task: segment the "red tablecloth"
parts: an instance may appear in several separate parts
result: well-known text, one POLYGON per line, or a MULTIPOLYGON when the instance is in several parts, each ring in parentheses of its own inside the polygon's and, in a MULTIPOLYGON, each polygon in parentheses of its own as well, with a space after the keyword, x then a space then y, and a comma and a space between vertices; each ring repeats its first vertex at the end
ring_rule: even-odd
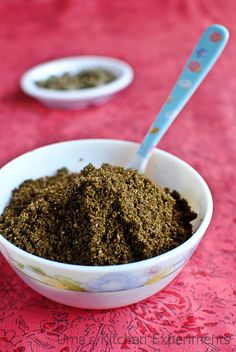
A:
POLYGON ((1 21, 0 104, 0 166, 14 157, 33 148, 58 141, 94 137, 123 139, 140 141, 167 95, 203 29, 209 24, 218 23, 226 25, 231 32, 231 41, 214 69, 160 144, 161 148, 173 153, 188 162, 204 176, 213 193, 215 210, 211 225, 197 251, 184 269, 166 289, 141 303, 115 310, 99 311, 85 311, 57 304, 41 296, 22 283, 1 256, 0 263, 0 352, 47 351, 73 352, 132 351, 148 352, 161 351, 236 351, 236 291, 235 184, 236 126, 235 121, 236 63, 235 27, 236 19, 236 1, 139 0, 96 0, 85 1, 67 0, 3 0, 0 4, 1 21), (82 111, 65 111, 49 110, 19 91, 19 77, 28 68, 42 61, 54 58, 82 54, 95 54, 112 56, 127 60, 135 68, 135 79, 133 85, 105 105, 82 111))

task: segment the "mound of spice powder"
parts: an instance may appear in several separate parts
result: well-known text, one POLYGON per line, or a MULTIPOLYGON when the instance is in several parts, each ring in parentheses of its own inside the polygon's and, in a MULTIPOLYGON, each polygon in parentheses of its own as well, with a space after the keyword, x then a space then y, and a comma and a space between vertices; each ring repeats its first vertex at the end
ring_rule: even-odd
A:
POLYGON ((25 181, 13 193, 9 204, 0 218, 0 231, 3 236, 17 246, 28 252, 47 259, 65 263, 88 265, 106 265, 128 263, 150 258, 163 253, 179 245, 188 239, 192 234, 192 228, 191 221, 197 216, 190 208, 187 202, 175 191, 170 193, 167 189, 163 189, 134 170, 103 164, 101 168, 97 169, 90 164, 77 174, 69 173, 67 169, 58 170, 55 176, 25 181))
POLYGON ((109 83, 115 80, 116 76, 111 72, 107 70, 100 68, 90 70, 85 70, 74 74, 67 72, 60 76, 50 76, 48 79, 34 82, 36 85, 42 88, 54 90, 59 90, 63 91, 72 90, 85 89, 92 88, 104 85, 109 83))

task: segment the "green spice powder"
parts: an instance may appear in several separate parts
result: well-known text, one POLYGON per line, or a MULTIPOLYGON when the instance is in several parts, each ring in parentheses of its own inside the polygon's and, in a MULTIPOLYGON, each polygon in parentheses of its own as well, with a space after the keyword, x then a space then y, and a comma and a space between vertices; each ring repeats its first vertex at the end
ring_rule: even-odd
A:
POLYGON ((60 91, 84 89, 97 87, 112 82, 116 77, 111 71, 105 70, 101 68, 90 70, 84 70, 78 73, 74 74, 67 72, 60 76, 56 76, 54 75, 45 80, 36 81, 35 84, 39 87, 52 90, 60 90, 60 91))
POLYGON ((55 261, 66 263, 88 265, 106 265, 128 263, 146 259, 164 253, 186 241, 192 234, 192 227, 191 222, 196 216, 187 203, 176 191, 170 193, 167 189, 163 189, 133 170, 104 164, 98 170, 90 164, 82 170, 79 174, 69 173, 67 169, 58 170, 55 176, 25 181, 13 193, 10 203, 5 209, 0 219, 0 231, 10 242, 32 254, 55 261))

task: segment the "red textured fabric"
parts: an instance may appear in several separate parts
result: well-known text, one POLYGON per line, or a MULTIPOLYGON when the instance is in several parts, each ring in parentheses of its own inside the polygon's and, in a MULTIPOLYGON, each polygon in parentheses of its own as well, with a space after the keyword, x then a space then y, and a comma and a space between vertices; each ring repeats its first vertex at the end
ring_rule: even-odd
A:
POLYGON ((212 72, 161 142, 160 147, 186 160, 203 175, 212 190, 215 210, 212 222, 200 246, 184 269, 166 289, 141 303, 115 310, 99 311, 85 311, 57 304, 39 295, 26 286, 15 274, 1 256, 0 263, 0 352, 47 351, 69 352, 134 351, 144 352, 187 351, 213 352, 218 351, 236 351, 236 291, 235 184, 236 126, 235 119, 236 63, 235 27, 236 19, 236 2, 216 0, 201 1, 175 0, 121 0, 117 1, 101 0, 80 1, 72 0, 1 0, 0 5, 0 22, 1 30, 0 51, 1 55, 0 66, 0 165, 33 148, 58 141, 85 138, 110 138, 140 141, 167 95, 203 29, 213 23, 220 23, 228 27, 231 33, 231 40, 212 72), (132 85, 105 105, 82 111, 65 111, 49 110, 23 94, 19 88, 19 78, 24 71, 35 64, 54 58, 82 54, 93 54, 113 56, 127 61, 135 68, 135 79, 132 85))

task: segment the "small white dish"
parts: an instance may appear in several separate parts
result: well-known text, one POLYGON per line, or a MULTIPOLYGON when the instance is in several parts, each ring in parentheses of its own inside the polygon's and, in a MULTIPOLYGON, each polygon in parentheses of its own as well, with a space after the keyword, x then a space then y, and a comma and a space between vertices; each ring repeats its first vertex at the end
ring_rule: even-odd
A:
POLYGON ((70 109, 82 109, 92 105, 99 105, 104 103, 110 99, 113 95, 127 87, 133 81, 133 70, 131 66, 123 61, 109 57, 95 56, 79 56, 77 57, 70 57, 49 61, 38 65, 30 69, 24 73, 20 80, 20 84, 21 88, 26 94, 35 98, 43 104, 51 108, 70 109), (80 89, 71 91, 63 91, 47 89, 37 86, 35 82, 40 80, 44 80, 53 75, 61 75, 66 72, 73 73, 77 73, 83 70, 95 69, 98 68, 103 68, 113 73, 116 77, 112 82, 93 88, 80 89))

